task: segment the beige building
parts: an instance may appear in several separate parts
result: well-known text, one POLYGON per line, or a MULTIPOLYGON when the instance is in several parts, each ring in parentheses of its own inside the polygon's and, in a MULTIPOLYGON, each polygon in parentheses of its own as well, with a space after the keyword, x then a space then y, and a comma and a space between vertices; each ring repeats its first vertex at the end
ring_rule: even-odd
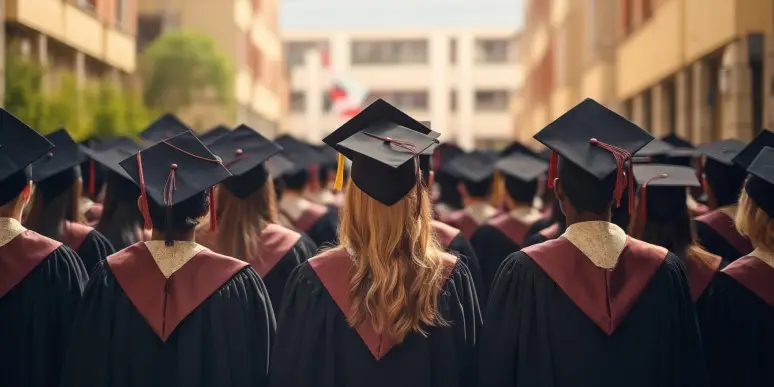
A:
POLYGON ((234 115, 215 106, 197 105, 180 114, 183 120, 197 128, 206 128, 222 123, 231 125, 245 123, 269 136, 276 135, 285 113, 287 102, 287 86, 284 72, 283 49, 278 32, 277 15, 278 11, 277 0, 138 0, 140 33, 137 44, 141 50, 166 28, 181 28, 199 31, 212 36, 220 49, 231 59, 236 71, 234 90, 237 107, 234 115))
POLYGON ((512 113, 521 126, 519 137, 526 139, 584 97, 594 97, 660 137, 671 132, 700 143, 723 138, 751 139, 760 128, 774 125, 774 1, 768 0, 526 0, 525 5, 525 24, 520 49, 527 79, 523 92, 512 106, 512 113))
POLYGON ((19 43, 22 54, 36 58, 39 62, 54 71, 47 72, 47 78, 55 77, 58 69, 72 71, 81 87, 90 79, 106 76, 114 77, 118 81, 124 80, 135 71, 136 63, 135 37, 136 27, 136 0, 5 0, 6 39, 10 42, 19 43))
POLYGON ((483 29, 469 30, 460 29, 394 30, 295 30, 283 31, 291 85, 290 110, 287 126, 291 133, 315 142, 343 123, 343 118, 335 112, 328 95, 328 89, 334 76, 341 76, 369 91, 366 104, 376 98, 382 98, 394 104, 419 120, 431 120, 434 130, 442 132, 445 141, 453 141, 464 148, 499 146, 513 138, 514 122, 508 111, 510 99, 521 88, 521 73, 515 52, 517 36, 516 29, 483 29), (329 65, 325 67, 322 53, 327 53, 329 65))

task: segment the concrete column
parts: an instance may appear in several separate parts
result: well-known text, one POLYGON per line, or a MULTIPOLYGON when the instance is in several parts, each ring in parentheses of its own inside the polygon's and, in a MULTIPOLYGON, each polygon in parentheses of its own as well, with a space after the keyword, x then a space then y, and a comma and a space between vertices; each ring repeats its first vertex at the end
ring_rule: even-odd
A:
POLYGON ((725 49, 723 56, 722 77, 727 79, 720 84, 725 83, 725 90, 721 89, 722 99, 721 104, 723 111, 721 126, 721 137, 726 138, 737 138, 743 140, 751 140, 753 131, 752 121, 751 72, 749 68, 747 44, 746 40, 739 39, 729 44, 725 49))
POLYGON ((692 123, 690 140, 696 143, 703 143, 711 141, 710 112, 706 102, 709 88, 707 67, 702 61, 697 61, 691 65, 692 87, 691 109, 692 115, 692 123))
POLYGON ((676 74, 675 83, 676 126, 674 129, 676 134, 681 137, 687 139, 691 138, 691 91, 689 88, 690 72, 686 69, 682 69, 676 74))
POLYGON ((466 150, 472 150, 475 145, 474 121, 475 103, 475 92, 472 77, 474 56, 474 38, 469 34, 464 34, 459 36, 457 46, 457 65, 458 69, 457 108, 458 133, 456 133, 457 145, 466 150))
POLYGON ((632 112, 631 121, 640 126, 644 125, 646 120, 645 119, 645 108, 644 99, 641 93, 632 98, 632 112))
POLYGON ((441 32, 434 32, 429 39, 429 76, 431 80, 429 91, 429 118, 435 131, 440 132, 447 139, 451 137, 449 130, 450 99, 449 76, 449 36, 441 32))
POLYGON ((664 88, 662 84, 656 84, 651 90, 651 128, 648 128, 653 136, 659 138, 665 135, 671 131, 669 120, 669 101, 664 88))

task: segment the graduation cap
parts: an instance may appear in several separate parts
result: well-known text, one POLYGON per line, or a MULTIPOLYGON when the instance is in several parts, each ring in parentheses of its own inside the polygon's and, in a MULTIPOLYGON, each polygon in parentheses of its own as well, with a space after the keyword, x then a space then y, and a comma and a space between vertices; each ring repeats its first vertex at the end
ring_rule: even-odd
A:
POLYGON ((691 142, 679 136, 674 133, 671 133, 662 137, 660 140, 668 144, 678 148, 687 148, 692 149, 696 146, 691 142))
POLYGON ((205 144, 209 145, 216 141, 219 138, 228 134, 231 130, 230 128, 224 125, 218 125, 199 135, 200 140, 205 144))
POLYGON ((80 164, 86 161, 86 156, 81 150, 81 146, 76 143, 70 136, 65 129, 60 129, 46 136, 46 137, 55 147, 38 160, 33 163, 32 179, 46 200, 50 200, 57 197, 68 188, 81 176, 80 164))
MULTIPOLYGON (((119 154, 133 154, 143 148, 131 138, 126 136, 113 137, 115 138, 104 139, 98 142, 85 143, 81 143, 81 150, 87 158, 85 162, 81 164, 81 169, 87 171, 87 177, 84 181, 84 187, 90 195, 96 195, 98 187, 102 186, 103 177, 101 171, 95 164, 104 164, 99 161, 94 159, 94 151, 120 150, 119 154)), ((119 167, 121 173, 124 171, 119 167)))
POLYGON ((233 194, 240 198, 245 198, 263 186, 268 177, 268 172, 264 165, 265 161, 280 152, 282 148, 246 125, 241 125, 234 130, 216 140, 210 147, 211 152, 220 157, 233 176, 222 182, 233 194))
POLYGON ((282 177, 295 168, 294 163, 286 157, 281 153, 275 155, 269 159, 269 167, 271 175, 273 180, 277 180, 277 179, 282 177))
POLYGON ((293 163, 293 168, 285 173, 288 175, 293 175, 303 171, 308 171, 316 173, 319 154, 311 145, 307 143, 289 135, 284 135, 275 139, 275 143, 282 148, 282 154, 293 163))
POLYGON ((689 167, 659 164, 636 165, 633 171, 637 182, 640 186, 639 195, 639 217, 644 221, 649 218, 656 221, 667 221, 684 214, 686 206, 687 195, 686 188, 697 187, 701 185, 694 169, 689 167))
POLYGON ((746 145, 744 142, 734 139, 728 139, 701 145, 697 149, 709 159, 716 161, 727 166, 733 166, 733 160, 737 155, 746 145))
MULTIPOLYGON (((213 187, 231 175, 220 159, 211 153, 191 131, 187 131, 178 135, 160 142, 122 161, 120 165, 127 173, 140 186, 142 209, 146 230, 152 227, 147 201, 151 199, 157 204, 166 206, 169 212, 171 207, 195 195, 213 187)), ((215 204, 216 200, 211 196, 210 204, 211 208, 211 228, 216 229, 215 204)))
POLYGON ((557 172, 559 155, 587 172, 596 179, 601 181, 612 173, 617 172, 614 196, 618 205, 629 184, 630 205, 629 212, 633 211, 633 182, 631 168, 631 156, 653 140, 652 136, 640 127, 590 98, 587 98, 555 120, 535 135, 534 138, 552 150, 549 167, 548 180, 551 189, 557 172), (624 170, 628 168, 629 170, 628 177, 624 170))
POLYGON ((495 169, 510 177, 514 178, 522 182, 531 182, 537 179, 546 172, 548 168, 548 164, 542 160, 522 153, 516 152, 497 161, 495 165, 495 169))
POLYGON ((39 134, 5 109, 0 108, 0 205, 4 205, 19 195, 31 179, 29 168, 30 164, 53 149, 54 145, 47 139, 39 134))
POLYGON ((774 147, 774 132, 766 129, 759 133, 756 137, 735 156, 732 161, 735 164, 745 169, 747 169, 764 147, 774 147))
POLYGON ((140 138, 148 142, 153 143, 172 137, 190 130, 179 118, 172 114, 168 113, 161 116, 154 121, 145 129, 139 134, 140 138))
POLYGON ((529 147, 525 145, 518 141, 514 141, 499 153, 499 157, 506 157, 514 153, 519 153, 525 155, 527 155, 531 157, 540 159, 541 155, 529 147))
POLYGON ((131 152, 122 148, 94 149, 86 147, 82 147, 81 151, 93 162, 96 163, 130 181, 134 181, 130 175, 120 166, 120 162, 137 152, 131 152))
POLYGON ((674 151, 674 147, 668 143, 662 140, 654 139, 634 154, 635 157, 646 157, 659 156, 666 155, 673 151, 674 151))
POLYGON ((494 157, 481 151, 473 151, 473 152, 462 154, 456 157, 447 164, 444 165, 443 170, 447 173, 461 180, 472 183, 478 183, 493 176, 495 169, 495 165, 497 161, 494 157))
POLYGON ((436 138, 428 136, 430 129, 381 100, 378 100, 322 140, 341 154, 335 187, 340 190, 343 179, 343 156, 352 161, 351 174, 352 181, 369 196, 389 207, 401 199, 415 186, 418 191, 422 189, 421 174, 419 166, 419 155, 432 149, 438 142, 436 138))
POLYGON ((768 146, 763 148, 749 166, 746 170, 750 175, 745 186, 745 190, 748 195, 769 217, 774 218, 774 148, 768 146))

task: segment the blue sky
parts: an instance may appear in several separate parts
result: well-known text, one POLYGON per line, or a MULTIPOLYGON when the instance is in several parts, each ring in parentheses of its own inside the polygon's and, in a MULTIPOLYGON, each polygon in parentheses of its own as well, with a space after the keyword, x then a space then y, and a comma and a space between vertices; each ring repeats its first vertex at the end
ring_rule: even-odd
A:
POLYGON ((522 23, 522 0, 307 0, 280 0, 280 22, 283 29, 349 28, 452 27, 520 27, 522 23))

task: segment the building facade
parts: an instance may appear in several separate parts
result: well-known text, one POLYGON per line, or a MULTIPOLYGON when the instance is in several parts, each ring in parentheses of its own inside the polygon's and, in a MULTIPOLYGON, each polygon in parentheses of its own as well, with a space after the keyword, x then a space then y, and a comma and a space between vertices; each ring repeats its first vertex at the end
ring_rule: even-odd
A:
POLYGON ((340 125, 346 119, 334 111, 328 92, 333 77, 342 76, 368 90, 367 103, 377 98, 382 98, 404 110, 417 119, 431 121, 433 130, 441 132, 445 141, 452 141, 466 149, 498 147, 514 136, 514 123, 508 109, 512 97, 521 87, 521 72, 516 57, 516 29, 434 30, 402 30, 322 31, 283 31, 290 82, 290 110, 287 123, 288 131, 300 137, 316 142, 340 125))
POLYGON ((199 31, 213 37, 218 47, 231 61, 236 72, 234 89, 236 104, 235 114, 213 104, 199 103, 180 113, 181 118, 190 125, 198 129, 204 129, 219 124, 234 125, 244 123, 268 136, 274 136, 280 129, 287 107, 287 85, 282 44, 278 32, 278 0, 139 0, 139 26, 138 49, 141 50, 166 29, 177 28, 199 31))
POLYGON ((657 137, 674 133, 698 143, 727 138, 751 139, 760 129, 774 124, 774 2, 766 0, 529 0, 525 2, 526 24, 522 37, 521 51, 529 53, 522 58, 527 80, 521 98, 512 105, 512 113, 521 126, 519 137, 527 140, 539 129, 585 97, 593 97, 652 132, 657 137))
POLYGON ((48 82, 58 75, 58 70, 67 70, 74 74, 79 85, 82 86, 91 79, 106 77, 112 77, 117 81, 124 81, 135 71, 136 63, 135 39, 136 33, 136 0, 5 0, 6 39, 9 44, 18 44, 21 53, 36 59, 43 65, 50 69, 47 73, 48 82))

